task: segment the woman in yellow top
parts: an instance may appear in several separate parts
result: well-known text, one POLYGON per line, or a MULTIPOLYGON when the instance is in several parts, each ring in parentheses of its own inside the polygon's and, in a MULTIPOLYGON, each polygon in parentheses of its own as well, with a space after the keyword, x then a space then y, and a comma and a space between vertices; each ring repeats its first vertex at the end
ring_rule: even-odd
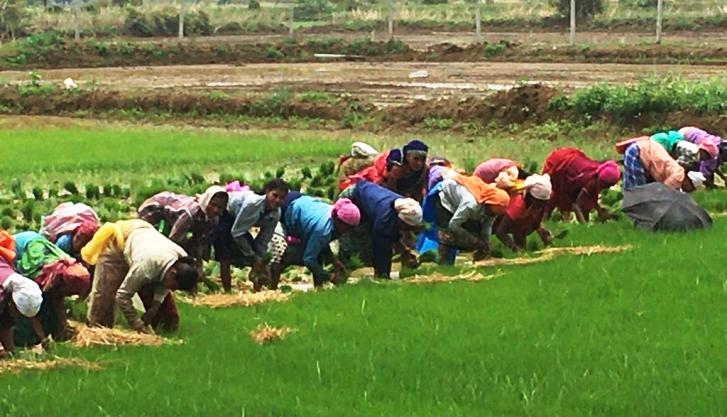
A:
POLYGON ((167 330, 177 330, 179 317, 171 292, 176 289, 191 291, 196 287, 199 276, 194 259, 188 257, 183 249, 165 237, 147 222, 140 220, 128 220, 114 223, 108 223, 101 227, 92 240, 81 251, 83 257, 86 262, 95 266, 93 285, 89 299, 89 308, 87 318, 90 325, 113 327, 115 319, 115 309, 117 304, 124 314, 131 328, 138 331, 150 332, 149 326, 161 327, 167 330), (140 318, 138 317, 131 301, 133 295, 138 293, 147 312, 140 318))

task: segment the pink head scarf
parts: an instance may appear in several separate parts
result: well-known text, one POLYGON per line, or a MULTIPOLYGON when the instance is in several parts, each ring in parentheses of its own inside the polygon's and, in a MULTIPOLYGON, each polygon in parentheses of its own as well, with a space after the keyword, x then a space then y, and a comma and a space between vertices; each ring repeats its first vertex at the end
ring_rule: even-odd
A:
POLYGON ((712 142, 708 141, 702 141, 699 145, 699 149, 704 151, 707 152, 711 159, 717 158, 719 154, 719 147, 712 142))
POLYGON ((609 184, 615 184, 619 181, 620 177, 620 172, 617 162, 610 160, 605 162, 598 166, 597 171, 598 178, 603 182, 609 184))
POLYGON ((346 198, 342 198, 337 201, 334 205, 332 210, 332 214, 334 217, 351 226, 356 226, 359 224, 361 215, 358 208, 351 200, 346 198))

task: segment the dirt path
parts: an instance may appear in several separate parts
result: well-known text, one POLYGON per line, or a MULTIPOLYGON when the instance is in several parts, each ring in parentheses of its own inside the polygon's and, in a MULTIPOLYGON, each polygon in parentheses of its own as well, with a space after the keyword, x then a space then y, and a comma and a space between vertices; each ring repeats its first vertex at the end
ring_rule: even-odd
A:
MULTIPOLYGON (((506 89, 520 82, 540 82, 568 89, 586 86, 596 82, 631 83, 642 77, 675 74, 688 78, 701 78, 724 75, 724 68, 719 66, 637 65, 610 64, 454 63, 411 63, 407 62, 383 63, 341 62, 323 63, 285 64, 215 65, 46 70, 39 71, 46 82, 61 83, 67 78, 73 78, 78 85, 84 87, 93 84, 104 88, 125 90, 132 89, 163 88, 224 91, 229 94, 253 94, 269 92, 277 88, 284 88, 294 91, 326 91, 332 93, 346 93, 371 99, 379 106, 402 104, 418 99, 429 99, 456 95, 460 96, 477 95, 487 91, 506 89), (427 77, 409 78, 414 71, 427 71, 427 77)), ((27 72, 9 71, 0 73, 0 81, 7 83, 27 81, 27 72)))

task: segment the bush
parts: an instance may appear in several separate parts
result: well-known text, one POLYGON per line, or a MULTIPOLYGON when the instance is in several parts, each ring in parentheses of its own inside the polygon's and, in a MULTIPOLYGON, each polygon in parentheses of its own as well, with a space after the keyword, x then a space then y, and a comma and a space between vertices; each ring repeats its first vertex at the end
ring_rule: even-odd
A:
MULTIPOLYGON (((677 111, 688 111, 698 114, 712 113, 723 114, 727 111, 727 81, 723 78, 713 78, 706 80, 692 81, 677 77, 646 78, 633 85, 619 85, 597 84, 591 87, 576 91, 568 100, 568 106, 580 117, 589 118, 601 116, 607 116, 619 121, 624 121, 648 114, 666 113, 677 111)), ((556 96, 557 104, 549 103, 549 107, 565 107, 562 96, 556 96)))
POLYGON ((312 21, 321 20, 322 18, 331 14, 333 10, 332 4, 327 0, 297 0, 293 9, 293 18, 298 21, 312 21))
POLYGON ((249 11, 250 10, 259 10, 261 7, 260 2, 257 0, 250 0, 248 4, 249 11))
MULTIPOLYGON (((168 7, 145 15, 136 9, 132 8, 128 9, 124 21, 122 32, 124 35, 140 37, 165 36, 174 36, 178 34, 179 26, 179 14, 177 9, 172 7, 168 7)), ((203 11, 187 10, 184 18, 185 35, 208 35, 212 34, 213 30, 209 20, 209 16, 203 11)))
MULTIPOLYGON (((579 18, 590 18, 604 11, 604 0, 578 0, 576 3, 576 16, 579 18)), ((549 0, 551 5, 556 8, 557 15, 564 19, 568 19, 570 15, 570 0, 549 0)))
MULTIPOLYGON (((646 9, 656 9, 658 4, 658 0, 620 0, 619 3, 624 6, 629 7, 636 7, 646 9)), ((666 5, 666 2, 663 3, 666 5)))
POLYGON ((421 4, 427 5, 446 4, 448 3, 448 0, 421 0, 421 4))
POLYGON ((18 0, 8 0, 8 1, 0 3, 0 32, 2 32, 3 36, 8 35, 13 39, 20 33, 25 26, 26 15, 24 5, 18 0))
POLYGON ((122 33, 130 36, 143 37, 149 37, 153 36, 153 32, 145 16, 137 10, 133 8, 129 8, 125 17, 122 29, 122 33))

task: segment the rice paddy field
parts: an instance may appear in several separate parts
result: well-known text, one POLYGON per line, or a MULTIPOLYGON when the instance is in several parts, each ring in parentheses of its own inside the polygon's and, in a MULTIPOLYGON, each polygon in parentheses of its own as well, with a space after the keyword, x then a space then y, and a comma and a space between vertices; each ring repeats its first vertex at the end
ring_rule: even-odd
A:
MULTIPOLYGON (((211 308, 201 303, 180 303, 181 329, 159 346, 78 346, 55 343, 50 355, 65 359, 56 368, 13 372, 0 366, 0 416, 353 416, 722 416, 727 414, 727 309, 727 278, 722 265, 727 219, 716 214, 712 230, 675 234, 638 232, 625 217, 605 224, 582 225, 547 222, 553 232, 569 232, 555 246, 629 246, 621 252, 555 256, 538 263, 475 267, 462 261, 457 268, 438 268, 428 263, 417 271, 403 270, 398 281, 362 281, 324 291, 291 294, 287 299, 245 307, 211 308), (473 272, 487 278, 475 281, 466 279, 409 285, 419 276, 473 277, 473 272)), ((0 205, 13 230, 31 225, 35 215, 65 198, 102 205, 101 216, 111 219, 126 215, 136 199, 159 184, 188 192, 231 175, 253 180, 284 166, 284 178, 294 178, 308 166, 312 170, 346 152, 353 140, 363 140, 382 148, 402 143, 412 135, 289 129, 230 130, 37 117, 0 118, 0 199, 0 205), (18 201, 34 200, 40 195, 28 220, 19 212, 18 201), (100 185, 99 197, 86 191, 100 185), (65 184, 72 183, 79 189, 72 193, 65 184), (105 186, 122 192, 105 194, 105 186), (107 208, 107 201, 124 202, 107 208)), ((420 134, 435 154, 447 155, 465 169, 492 156, 505 156, 536 165, 556 146, 577 145, 595 158, 613 157, 613 137, 584 130, 546 136, 542 126, 514 133, 501 130, 475 137, 438 132, 420 134)), ((724 191, 700 191, 694 196, 713 212, 724 211, 724 191)), ((513 257, 504 247, 495 243, 495 256, 513 257)))

